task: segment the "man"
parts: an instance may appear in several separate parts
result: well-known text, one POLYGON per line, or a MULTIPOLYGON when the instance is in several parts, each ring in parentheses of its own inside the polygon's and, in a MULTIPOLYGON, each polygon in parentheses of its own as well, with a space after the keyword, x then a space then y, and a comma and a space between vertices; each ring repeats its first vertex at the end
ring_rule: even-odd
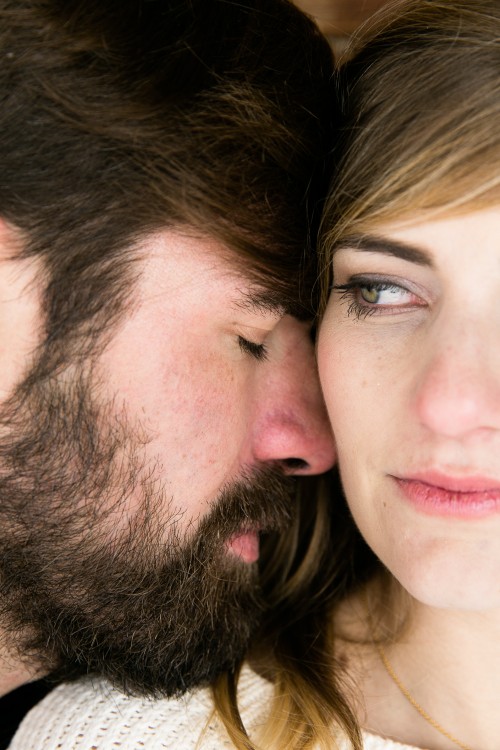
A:
POLYGON ((329 49, 309 21, 284 0, 253 0, 244 4, 230 0, 0 0, 0 160, 0 472, 2 693, 49 671, 58 680, 88 673, 102 674, 123 690, 170 696, 211 679, 241 656, 260 611, 255 566, 259 532, 285 525, 292 510, 290 475, 323 472, 333 463, 333 447, 316 379, 309 322, 313 266, 307 263, 309 228, 318 201, 331 102, 329 49))

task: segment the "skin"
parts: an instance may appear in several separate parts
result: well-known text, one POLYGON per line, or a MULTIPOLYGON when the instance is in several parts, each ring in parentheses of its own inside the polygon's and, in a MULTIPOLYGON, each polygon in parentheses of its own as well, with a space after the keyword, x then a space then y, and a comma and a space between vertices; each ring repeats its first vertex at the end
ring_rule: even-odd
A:
POLYGON ((34 350, 41 338, 40 323, 40 296, 37 281, 38 265, 32 261, 21 261, 13 259, 19 250, 22 241, 20 236, 7 224, 0 219, 0 394, 0 404, 4 403, 12 393, 15 387, 30 366, 34 350))
MULTIPOLYGON (((243 473, 260 466, 279 466, 285 474, 307 475, 326 471, 334 461, 333 441, 317 378, 310 324, 297 320, 274 303, 261 302, 262 293, 236 271, 227 249, 208 239, 195 239, 166 231, 147 240, 142 247, 142 271, 131 301, 131 312, 125 316, 98 362, 95 375, 101 401, 113 401, 118 411, 124 408, 130 420, 141 425, 149 437, 147 454, 152 461, 161 456, 165 479, 182 517, 181 530, 185 530, 206 511, 214 497, 229 482, 241 478, 243 473), (244 348, 249 341, 255 351, 244 348)), ((0 359, 0 392, 4 403, 29 367, 33 350, 40 339, 39 293, 35 263, 7 260, 13 246, 13 231, 3 224, 4 257, 1 280, 0 359)), ((135 508, 133 499, 127 512, 133 515, 135 508)))
MULTIPOLYGON (((238 483, 252 482, 258 471, 274 470, 280 475, 322 473, 334 460, 334 445, 318 382, 310 325, 294 318, 240 273, 229 250, 211 239, 164 231, 145 239, 138 252, 136 281, 127 309, 93 365, 80 443, 91 447, 80 468, 78 453, 79 434, 69 432, 60 446, 54 419, 48 441, 38 427, 40 451, 30 470, 35 483, 41 454, 49 450, 42 474, 50 478, 35 497, 23 486, 32 479, 10 477, 13 489, 3 523, 13 521, 14 534, 6 535, 4 557, 13 572, 24 565, 28 583, 15 584, 25 592, 17 614, 9 620, 2 637, 5 666, 0 671, 5 693, 41 670, 38 662, 28 663, 15 654, 32 643, 59 642, 63 654, 69 641, 59 624, 53 634, 44 619, 52 606, 56 620, 85 635, 96 611, 100 613, 99 629, 87 642, 120 649, 128 640, 134 653, 139 647, 138 623, 144 632, 144 662, 153 665, 130 677, 126 646, 107 674, 118 684, 127 684, 137 691, 170 693, 181 690, 200 674, 162 684, 161 676, 174 661, 160 637, 148 644, 148 632, 162 632, 172 653, 189 655, 190 641, 177 645, 177 633, 190 633, 182 619, 183 592, 173 576, 180 560, 188 621, 200 614, 200 592, 211 601, 223 623, 226 597, 234 611, 252 607, 259 530, 266 515, 264 503, 267 494, 271 506, 279 491, 247 496, 247 504, 238 513, 238 483), (36 628, 30 620, 31 603, 36 592, 29 588, 37 565, 48 593, 40 596, 36 628), (136 581, 130 602, 141 614, 123 618, 123 580, 136 581), (219 502, 227 490, 236 492, 229 521, 223 521, 219 502), (31 540, 40 540, 30 553, 26 550, 26 509, 30 504, 31 540), (75 460, 75 487, 57 486, 57 476, 66 477, 75 460), (152 579, 145 587, 143 604, 137 593, 146 570, 152 579), (98 408, 95 424, 103 444, 86 430, 98 408), (169 581, 178 600, 170 613, 169 581), (208 546, 199 547, 206 529, 211 531, 208 546), (190 554, 203 563, 195 575, 190 554), (16 629, 26 631, 18 643, 11 638, 16 629), (166 620, 176 624, 166 633, 166 620)), ((0 225, 0 258, 5 272, 0 280, 0 408, 6 405, 16 386, 29 371, 41 338, 40 294, 44 276, 34 261, 11 260, 19 235, 5 224, 0 225)), ((71 365, 61 376, 52 397, 60 399, 77 377, 71 365)), ((209 610, 196 628, 200 636, 213 625, 209 610)), ((283 523, 285 510, 269 511, 269 523, 283 523)), ((20 405, 23 430, 30 430, 30 411, 20 405)), ((238 654, 246 637, 244 631, 233 647, 238 654)), ((10 587, 8 608, 16 600, 16 587, 10 587)), ((75 654, 85 653, 86 644, 75 642, 75 654)), ((98 654, 88 668, 100 671, 98 654)), ((0 436, 9 442, 9 432, 6 426, 0 436)))
MULTIPOLYGON (((320 377, 335 436, 341 474, 349 506, 365 539, 396 579, 413 597, 412 626, 401 642, 387 648, 394 668, 414 696, 443 726, 472 747, 495 748, 498 735, 498 713, 490 698, 499 692, 500 647, 500 508, 498 504, 500 435, 500 318, 498 310, 500 267, 500 207, 436 220, 377 227, 375 239, 355 247, 339 247, 333 258, 334 285, 333 289, 319 335, 318 354, 320 377), (419 475, 436 486, 455 482, 490 487, 494 503, 489 510, 471 514, 472 493, 461 493, 461 513, 443 512, 438 500, 430 509, 411 501, 397 479, 419 475)), ((371 648, 349 651, 353 671, 359 678, 366 701, 362 723, 373 730, 421 747, 448 748, 454 745, 433 730, 406 701, 388 677, 371 648)), ((366 616, 366 605, 355 598, 340 615, 359 621, 366 616)))
POLYGON ((183 517, 181 524, 184 529, 203 513, 226 482, 241 478, 242 471, 264 465, 280 465, 286 473, 309 474, 326 471, 334 460, 332 438, 319 389, 308 323, 300 322, 275 305, 253 305, 259 291, 233 269, 216 242, 166 233, 148 240, 144 272, 140 280, 133 314, 127 317, 100 360, 99 374, 106 399, 115 396, 118 407, 125 403, 128 413, 138 418, 152 439, 147 447, 150 456, 161 456, 168 486, 183 517), (241 339, 266 350, 246 351, 241 339), (288 459, 300 459, 304 465, 289 467, 288 459))

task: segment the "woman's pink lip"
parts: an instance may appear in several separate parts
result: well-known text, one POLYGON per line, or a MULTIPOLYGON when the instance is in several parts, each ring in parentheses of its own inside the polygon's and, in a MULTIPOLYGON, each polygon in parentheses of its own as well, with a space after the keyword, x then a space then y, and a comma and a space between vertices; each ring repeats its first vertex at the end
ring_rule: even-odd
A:
POLYGON ((460 478, 427 473, 423 475, 408 477, 393 477, 407 500, 420 511, 429 515, 434 515, 461 518, 479 518, 500 512, 500 486, 496 480, 487 479, 483 477, 466 477, 460 478))
POLYGON ((396 477, 404 480, 421 482, 433 486, 447 490, 451 492, 471 492, 500 491, 500 480, 480 475, 456 476, 449 475, 438 471, 428 471, 424 472, 419 472, 404 476, 396 477))

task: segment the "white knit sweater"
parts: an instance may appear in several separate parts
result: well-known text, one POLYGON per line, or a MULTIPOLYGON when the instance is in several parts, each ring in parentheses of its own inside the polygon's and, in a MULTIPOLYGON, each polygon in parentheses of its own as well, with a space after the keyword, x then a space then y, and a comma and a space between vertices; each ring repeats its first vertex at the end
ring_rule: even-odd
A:
MULTIPOLYGON (((153 700, 126 696, 104 681, 86 678, 74 683, 60 685, 28 713, 9 746, 9 750, 145 750, 235 750, 219 722, 213 717, 210 691, 202 689, 183 699, 153 700)), ((272 691, 271 685, 247 667, 242 672, 239 689, 241 714, 248 729, 255 731, 270 702, 272 691)), ((364 733, 364 750, 413 750, 402 744, 364 733)))

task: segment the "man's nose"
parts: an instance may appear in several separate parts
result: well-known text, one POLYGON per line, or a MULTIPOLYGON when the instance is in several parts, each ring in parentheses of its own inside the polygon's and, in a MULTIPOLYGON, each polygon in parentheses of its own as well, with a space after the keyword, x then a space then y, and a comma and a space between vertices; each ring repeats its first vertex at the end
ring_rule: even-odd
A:
POLYGON ((298 336, 285 339, 278 356, 270 356, 269 361, 262 364, 262 372, 255 395, 254 416, 251 439, 252 462, 279 466, 288 474, 315 474, 325 472, 335 463, 336 455, 331 427, 327 415, 319 383, 313 343, 303 328, 298 336))
POLYGON ((426 427, 436 434, 456 439, 487 430, 500 430, 500 361, 495 344, 491 339, 491 326, 484 330, 470 319, 459 326, 454 326, 454 335, 442 335, 433 342, 433 347, 422 361, 416 393, 416 407, 419 419, 426 427))

